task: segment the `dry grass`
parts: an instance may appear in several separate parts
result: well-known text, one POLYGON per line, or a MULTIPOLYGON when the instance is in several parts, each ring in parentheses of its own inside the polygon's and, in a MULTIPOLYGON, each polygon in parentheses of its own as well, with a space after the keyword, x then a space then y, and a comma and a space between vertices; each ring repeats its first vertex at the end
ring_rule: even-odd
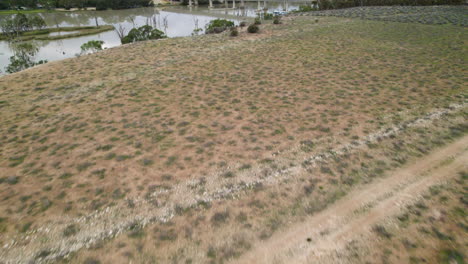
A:
MULTIPOLYGON (((0 78, 1 185, 0 228, 4 237, 17 235, 27 223, 27 230, 39 227, 49 221, 56 221, 66 217, 78 217, 107 207, 120 206, 132 207, 132 199, 151 195, 156 190, 170 190, 172 186, 186 180, 219 174, 222 179, 237 179, 239 170, 246 174, 253 167, 268 167, 265 173, 282 168, 275 161, 283 152, 295 156, 310 155, 324 149, 361 138, 372 131, 421 115, 430 109, 464 101, 463 79, 466 68, 460 55, 466 50, 464 28, 362 21, 337 18, 322 18, 318 24, 310 17, 291 17, 278 26, 267 25, 255 36, 243 32, 235 39, 222 35, 150 41, 108 50, 88 56, 53 63, 0 78)), ((281 226, 286 218, 304 211, 304 202, 291 193, 317 194, 322 204, 309 204, 307 213, 312 213, 342 195, 344 179, 353 168, 367 176, 345 180, 352 185, 382 173, 382 162, 391 167, 405 162, 415 151, 402 152, 398 142, 376 156, 383 159, 390 150, 397 154, 392 161, 380 161, 367 153, 361 153, 351 161, 336 161, 338 165, 322 164, 316 178, 295 178, 296 184, 277 190, 257 188, 235 207, 225 202, 202 205, 205 210, 175 210, 181 216, 159 227, 141 229, 136 222, 128 236, 118 238, 111 244, 84 254, 99 255, 119 249, 131 260, 152 262, 156 249, 165 252, 160 258, 190 262, 190 258, 206 248, 205 257, 215 262, 233 258, 249 248, 251 239, 264 239, 281 226), (293 201, 297 201, 298 212, 278 210, 293 201), (357 169, 352 166, 366 159, 375 163, 357 169), (222 230, 208 235, 199 242, 197 232, 222 230), (252 223, 248 220, 259 210, 266 214, 252 223), (238 222, 235 228, 223 230, 223 226, 238 222), (191 246, 178 248, 183 240, 191 246), (212 237, 225 234, 226 240, 212 237), (217 241, 209 246, 206 241, 217 241)), ((456 136, 443 125, 440 134, 423 131, 419 138, 435 138, 428 148, 456 136)), ((458 115, 450 125, 463 131, 463 118, 458 115)), ((84 227, 74 226, 65 232, 71 236, 84 227)), ((173 203, 162 198, 155 202, 160 206, 173 203)), ((424 148, 425 140, 413 145, 424 148)))
POLYGON ((466 189, 467 171, 462 171, 456 179, 434 186, 415 203, 410 205, 399 215, 374 228, 375 233, 371 239, 372 243, 351 243, 346 254, 351 263, 441 263, 446 264, 453 263, 458 264, 465 263, 467 250, 466 239, 467 228, 466 209, 466 189))

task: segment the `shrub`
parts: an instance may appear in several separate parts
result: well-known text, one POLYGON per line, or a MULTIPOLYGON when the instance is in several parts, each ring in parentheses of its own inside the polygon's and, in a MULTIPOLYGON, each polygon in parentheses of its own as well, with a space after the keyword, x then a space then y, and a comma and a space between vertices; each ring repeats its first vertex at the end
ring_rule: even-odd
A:
POLYGON ((102 46, 104 43, 104 41, 96 40, 92 40, 85 43, 82 45, 81 46, 81 53, 91 53, 102 50, 102 46))
POLYGON ((258 18, 255 18, 254 24, 256 25, 260 25, 261 23, 261 19, 257 17, 258 18))
POLYGON ((237 29, 238 28, 232 27, 234 28, 231 28, 230 32, 230 36, 235 37, 239 35, 239 33, 237 29))
POLYGON ((265 12, 263 15, 263 18, 266 20, 272 20, 274 17, 274 15, 270 13, 265 12))
POLYGON ((255 24, 253 24, 251 25, 247 28, 247 31, 250 33, 258 33, 259 31, 259 27, 255 24))
POLYGON ((308 5, 300 5, 299 8, 299 12, 307 12, 316 10, 317 9, 313 7, 308 5))
POLYGON ((64 237, 69 237, 76 234, 79 231, 77 226, 73 224, 69 225, 64 229, 63 234, 64 237))
POLYGON ((223 172, 222 177, 227 178, 233 178, 235 175, 232 171, 228 171, 224 173, 223 172))
POLYGON ((464 257, 462 253, 457 251, 458 250, 450 249, 444 249, 439 252, 439 259, 440 263, 464 263, 464 257))
POLYGON ((10 176, 8 177, 7 177, 5 181, 7 181, 5 182, 11 185, 17 184, 19 182, 19 178, 16 176, 10 176))
POLYGON ((384 226, 378 225, 377 225, 373 227, 373 231, 375 232, 382 237, 389 239, 393 236, 386 230, 384 226))
POLYGON ((215 225, 217 226, 221 224, 221 223, 225 223, 228 220, 229 216, 229 212, 227 211, 223 211, 225 212, 218 212, 214 214, 211 218, 211 222, 215 225))
POLYGON ((275 16, 274 21, 273 19, 273 24, 281 24, 281 17, 279 16, 275 16))
POLYGON ((151 40, 166 38, 166 36, 163 32, 148 25, 144 25, 144 26, 138 28, 134 28, 129 32, 127 36, 123 37, 121 41, 123 45, 124 44, 131 43, 140 41, 151 40))
POLYGON ((88 257, 84 262, 84 264, 98 264, 102 263, 97 259, 93 259, 95 258, 88 257))
POLYGON ((176 240, 178 236, 177 232, 173 229, 171 229, 167 231, 165 230, 161 230, 159 233, 159 237, 158 235, 159 240, 164 241, 174 241, 176 240))
POLYGON ((240 22, 239 26, 242 28, 247 26, 247 22, 243 21, 241 22, 240 22))
POLYGON ((233 27, 234 26, 234 22, 224 19, 214 19, 216 20, 211 20, 206 26, 205 28, 206 34, 220 33, 224 31, 229 28, 233 27))

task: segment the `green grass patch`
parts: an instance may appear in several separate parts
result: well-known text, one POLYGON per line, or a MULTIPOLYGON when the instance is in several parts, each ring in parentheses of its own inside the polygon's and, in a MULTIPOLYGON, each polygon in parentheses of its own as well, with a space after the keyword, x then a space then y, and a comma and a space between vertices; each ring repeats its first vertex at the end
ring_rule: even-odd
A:
MULTIPOLYGON (((111 25, 104 25, 96 27, 92 26, 64 27, 55 28, 51 28, 39 30, 34 30, 23 33, 15 39, 21 41, 40 40, 57 40, 84 36, 96 34, 112 30, 115 28, 111 25), (60 32, 70 32, 73 31, 77 31, 79 32, 69 34, 53 36, 48 35, 51 33, 60 32)), ((4 35, 0 35, 0 40, 7 40, 8 36, 4 35)))

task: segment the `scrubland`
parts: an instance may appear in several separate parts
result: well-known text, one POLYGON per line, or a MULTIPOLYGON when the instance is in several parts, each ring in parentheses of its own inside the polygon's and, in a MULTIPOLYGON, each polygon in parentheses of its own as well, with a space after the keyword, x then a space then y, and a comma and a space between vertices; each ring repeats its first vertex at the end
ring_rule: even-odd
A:
MULTIPOLYGON (((149 41, 110 49, 94 54, 52 63, 0 78, 0 242, 0 258, 13 262, 25 262, 29 260, 86 263, 132 262, 137 263, 222 263, 234 261, 274 234, 322 210, 355 188, 390 175, 392 170, 411 164, 438 148, 467 135, 466 82, 466 28, 458 25, 434 25, 418 23, 404 23, 328 16, 324 17, 298 15, 285 17, 280 25, 263 24, 259 34, 249 34, 242 30, 237 38, 226 34, 149 41)), ((383 226, 376 229, 383 245, 366 257, 385 255, 382 261, 399 262, 390 243, 397 241, 411 253, 400 255, 408 262, 425 258, 425 252, 417 241, 403 242, 407 233, 393 237, 394 231, 383 226)), ((459 187, 448 185, 423 206, 438 208, 442 195, 455 204, 449 211, 465 215, 466 206, 455 205, 456 194, 443 193, 459 187)), ((456 240, 437 255, 451 254, 459 259, 467 243, 456 240)), ((407 216, 415 220, 406 226, 416 233, 428 210, 417 209, 420 215, 413 216, 411 207, 407 216)), ((421 225, 431 234, 448 236, 444 222, 433 226, 421 225)))

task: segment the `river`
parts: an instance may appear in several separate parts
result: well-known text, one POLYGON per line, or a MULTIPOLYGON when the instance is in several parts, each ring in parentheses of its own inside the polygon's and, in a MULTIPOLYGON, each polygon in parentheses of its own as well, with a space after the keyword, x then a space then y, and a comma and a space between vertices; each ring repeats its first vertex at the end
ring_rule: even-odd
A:
MULTIPOLYGON (((123 26, 127 31, 133 27, 141 26, 148 23, 155 24, 157 28, 165 32, 168 37, 180 37, 192 35, 197 23, 199 28, 204 29, 206 24, 210 21, 217 18, 225 18, 238 23, 250 17, 256 17, 257 3, 249 2, 244 9, 239 9, 239 3, 236 3, 236 8, 227 8, 223 5, 219 5, 210 10, 207 6, 192 7, 182 6, 175 6, 162 8, 156 7, 140 8, 121 10, 95 11, 60 12, 49 12, 39 13, 45 21, 48 27, 92 26, 99 25, 113 25, 116 27, 123 26)), ((52 41, 34 41, 32 42, 39 50, 35 57, 35 61, 43 60, 54 61, 77 56, 81 50, 81 45, 91 40, 100 40, 104 41, 103 48, 109 48, 121 45, 119 37, 115 31, 109 31, 98 34, 52 41)), ((14 55, 14 44, 4 41, 0 41, 0 75, 5 74, 5 68, 10 62, 10 57, 14 55)), ((270 12, 276 10, 282 10, 284 7, 282 2, 267 2, 267 7, 270 12)), ((298 9, 300 2, 287 4, 287 10, 293 10, 298 9)))

